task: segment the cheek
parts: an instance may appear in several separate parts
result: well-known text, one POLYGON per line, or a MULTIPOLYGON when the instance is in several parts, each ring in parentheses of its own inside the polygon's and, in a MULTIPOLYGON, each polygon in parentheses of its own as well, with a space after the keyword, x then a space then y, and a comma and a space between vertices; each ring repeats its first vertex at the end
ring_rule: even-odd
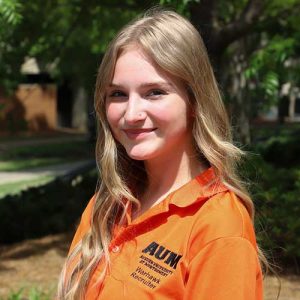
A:
POLYGON ((179 127, 186 127, 188 122, 187 113, 187 106, 181 103, 176 103, 173 105, 168 105, 164 107, 161 107, 155 111, 155 117, 157 121, 158 119, 160 124, 171 128, 176 129, 179 127))
POLYGON ((119 106, 115 104, 111 103, 106 106, 106 114, 108 122, 113 131, 115 131, 116 127, 118 126, 119 122, 120 119, 122 114, 119 106))

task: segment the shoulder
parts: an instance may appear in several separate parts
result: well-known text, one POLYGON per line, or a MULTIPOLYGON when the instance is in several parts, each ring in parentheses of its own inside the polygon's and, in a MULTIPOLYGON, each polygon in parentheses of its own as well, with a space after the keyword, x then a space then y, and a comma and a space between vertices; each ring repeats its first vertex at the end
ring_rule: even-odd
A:
POLYGON ((191 233, 189 243, 190 252, 191 256, 210 243, 219 239, 238 237, 249 241, 256 250, 256 241, 254 229, 252 221, 245 207, 240 199, 231 191, 225 191, 217 194, 208 199, 198 212, 191 233))
POLYGON ((80 222, 78 226, 75 234, 70 247, 70 251, 82 240, 83 236, 87 233, 91 226, 91 220, 94 206, 96 198, 96 193, 89 201, 86 207, 81 216, 81 218, 80 222))
POLYGON ((91 222, 91 219, 96 199, 96 194, 94 194, 92 198, 89 201, 85 209, 82 214, 81 218, 81 222, 85 224, 86 226, 90 226, 91 222))

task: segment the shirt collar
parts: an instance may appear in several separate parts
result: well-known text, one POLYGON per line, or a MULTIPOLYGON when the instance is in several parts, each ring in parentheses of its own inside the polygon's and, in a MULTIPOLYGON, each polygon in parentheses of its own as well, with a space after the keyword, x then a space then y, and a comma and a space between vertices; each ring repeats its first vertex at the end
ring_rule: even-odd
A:
POLYGON ((165 202, 166 208, 171 204, 175 205, 179 207, 186 207, 199 201, 209 198, 218 193, 224 192, 228 190, 228 189, 225 185, 221 183, 219 179, 216 175, 214 169, 210 167, 198 175, 190 181, 181 187, 170 194, 167 198, 165 202))
MULTIPOLYGON (((216 175, 214 169, 211 167, 201 173, 178 189, 169 194, 161 203, 157 205, 156 209, 162 212, 165 211, 169 211, 170 205, 174 205, 182 208, 187 207, 198 202, 204 201, 216 194, 227 191, 228 189, 225 185, 221 183, 219 179, 216 175)), ((131 224, 131 215, 132 203, 127 201, 126 205, 125 213, 128 223, 131 224)))

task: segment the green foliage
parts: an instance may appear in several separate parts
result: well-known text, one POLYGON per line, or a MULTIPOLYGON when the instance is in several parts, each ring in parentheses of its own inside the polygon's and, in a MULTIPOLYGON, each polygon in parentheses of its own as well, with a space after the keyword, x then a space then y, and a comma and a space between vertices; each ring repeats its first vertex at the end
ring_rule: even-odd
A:
POLYGON ((224 1, 218 1, 217 6, 217 10, 216 12, 219 18, 219 20, 220 26, 225 25, 238 18, 244 9, 248 1, 246 0, 236 0, 226 1, 222 0, 224 1))
POLYGON ((279 83, 279 81, 278 74, 272 71, 268 71, 264 76, 262 80, 261 85, 262 89, 265 90, 266 95, 271 98, 276 99, 278 95, 279 83))
POLYGON ((3 197, 0 201, 0 239, 1 243, 11 243, 31 238, 35 238, 51 234, 69 231, 73 227, 75 226, 78 219, 88 201, 94 193, 97 180, 97 170, 93 170, 75 177, 57 180, 53 181, 45 186, 35 187, 31 188, 16 195, 3 197))
POLYGON ((257 149, 262 155, 265 161, 270 163, 275 166, 283 168, 288 168, 296 166, 300 166, 300 155, 299 157, 300 149, 300 136, 299 132, 295 132, 295 136, 291 135, 281 135, 272 137, 265 142, 258 145, 257 149))
MULTIPOLYGON (((19 1, 15 0, 0 0, 0 21, 3 26, 6 23, 8 25, 15 26, 21 22, 22 18, 21 9, 22 9, 22 5, 19 1)), ((3 29, 3 27, 2 26, 2 31, 3 29)))
POLYGON ((38 288, 37 288, 34 287, 29 290, 29 294, 25 292, 25 288, 22 288, 17 291, 12 291, 6 298, 2 297, 0 297, 0 300, 44 300, 50 300, 51 298, 51 297, 50 293, 47 293, 38 288), (25 296, 25 293, 29 295, 25 296))
MULTIPOLYGON (((210 26, 217 28, 217 32, 224 29, 233 29, 232 35, 241 29, 242 33, 226 48, 223 55, 219 75, 223 85, 226 102, 230 104, 233 113, 232 120, 236 120, 236 136, 246 143, 250 140, 247 128, 244 124, 249 122, 261 112, 268 111, 270 107, 280 103, 282 85, 289 82, 292 87, 300 85, 300 67, 299 60, 300 38, 299 22, 300 0, 280 1, 276 0, 258 1, 218 1, 217 8, 213 13, 214 22, 210 26), (252 25, 246 31, 238 26, 247 18, 245 12, 250 6, 253 12, 259 12, 252 25)), ((224 39, 226 40, 226 33, 224 39)))
POLYGON ((299 0, 284 0, 286 1, 278 0, 268 0, 267 3, 268 11, 267 9, 268 15, 269 16, 277 16, 279 12, 280 12, 283 10, 287 9, 287 10, 294 6, 299 5, 299 0))
POLYGON ((11 292, 11 294, 6 298, 8 299, 4 299, 2 296, 0 299, 1 300, 22 300, 23 296, 22 298, 23 289, 24 288, 17 290, 19 291, 11 292))
MULTIPOLYGON (((298 233, 300 230, 300 225, 299 212, 300 214, 299 201, 300 190, 299 186, 300 182, 299 172, 300 168, 288 169, 281 169, 273 167, 269 165, 260 166, 260 175, 256 174, 261 179, 259 184, 253 191, 254 198, 256 202, 257 214, 257 224, 264 223, 263 230, 257 237, 265 249, 272 252, 276 260, 280 262, 285 266, 294 267, 295 262, 300 262, 300 239, 298 233)), ((261 229, 259 225, 257 229, 261 229)))
POLYGON ((4 88, 5 92, 12 90, 16 85, 19 79, 20 79, 19 70, 13 75, 14 64, 20 65, 16 56, 14 61, 8 58, 19 51, 13 47, 10 41, 13 40, 14 35, 16 31, 20 26, 23 20, 23 11, 22 13, 23 6, 20 1, 14 0, 0 0, 0 65, 0 84, 1 88, 4 88))
POLYGON ((162 6, 169 7, 176 10, 178 12, 182 14, 187 16, 189 13, 189 5, 193 3, 198 3, 202 0, 160 0, 159 3, 162 6))
POLYGON ((248 67, 245 72, 245 76, 248 81, 250 87, 250 93, 252 100, 256 105, 251 106, 257 110, 266 110, 272 105, 278 104, 280 97, 280 91, 283 84, 289 82, 293 86, 300 86, 300 80, 299 72, 300 68, 299 59, 300 36, 298 15, 300 11, 300 0, 281 1, 273 0, 267 2, 262 21, 256 27, 252 35, 257 37, 253 41, 257 44, 253 49, 247 59, 248 63, 248 67))
POLYGON ((287 58, 294 54, 294 48, 297 42, 292 38, 285 38, 281 36, 276 35, 271 39, 269 40, 265 37, 267 44, 263 47, 254 52, 250 58, 250 64, 248 68, 245 73, 248 78, 257 74, 257 72, 262 72, 267 67, 279 67, 283 67, 283 63, 285 62, 287 58))
POLYGON ((14 134, 18 132, 26 131, 28 127, 27 121, 23 118, 16 118, 13 113, 9 112, 6 117, 6 128, 10 134, 14 134))
POLYGON ((244 170, 246 178, 250 178, 253 183, 251 186, 251 192, 256 208, 256 228, 258 232, 258 240, 269 256, 273 256, 276 262, 285 267, 285 270, 295 271, 296 266, 300 263, 300 238, 299 234, 300 230, 300 208, 299 204, 300 198, 300 167, 299 150, 300 140, 298 132, 293 132, 288 135, 279 135, 257 145, 254 151, 262 155, 252 155, 247 163, 244 170))
MULTIPOLYGON (((68 77, 74 86, 80 85, 85 87, 92 94, 97 69, 105 48, 120 27, 148 8, 154 5, 160 5, 173 8, 184 15, 189 16, 193 7, 201 3, 201 0, 175 0, 143 1, 133 0, 119 1, 115 0, 107 1, 78 0, 74 1, 63 0, 45 1, 35 0, 26 2, 9 0, 1 0, 2 6, 0 10, 0 31, 3 27, 3 36, 0 32, 0 85, 7 90, 13 90, 18 82, 22 79, 19 72, 25 57, 35 57, 41 71, 48 71, 58 82, 68 77)), ((251 96, 253 100, 259 99, 259 108, 266 108, 277 102, 279 88, 284 81, 293 79, 296 83, 300 81, 299 68, 294 65, 284 66, 288 59, 295 57, 300 38, 297 9, 292 9, 299 4, 299 0, 280 1, 276 0, 264 1, 264 9, 254 29, 250 30, 250 37, 255 36, 253 43, 247 47, 246 52, 251 54, 245 59, 250 62, 245 73, 249 83, 256 88, 251 90, 251 96)), ((237 0, 225 1, 217 1, 212 15, 215 19, 213 24, 208 24, 204 26, 215 26, 219 29, 229 25, 240 17, 249 1, 245 0, 237 0)), ((239 39, 249 36, 249 32, 245 32, 239 39)), ((222 76, 226 77, 227 68, 222 76)))
MULTIPOLYGON (((286 62, 292 58, 295 54, 295 50, 298 45, 294 38, 287 38, 283 36, 276 35, 270 38, 266 36, 264 37, 266 45, 253 52, 249 58, 248 67, 244 72, 246 79, 254 85, 251 90, 252 98, 255 99, 259 99, 259 109, 263 110, 268 108, 272 105, 277 104, 279 97, 279 93, 282 83, 290 81, 290 78, 298 78, 291 75, 296 71, 294 66, 287 65, 286 62)), ((294 84, 298 84, 298 82, 293 82, 294 84)))
MULTIPOLYGON (((11 34, 0 36, 0 56, 1 60, 0 71, 0 85, 7 90, 12 90, 21 79, 20 68, 26 57, 35 57, 42 72, 48 72, 58 80, 68 77, 73 79, 73 83, 85 86, 91 91, 94 83, 96 70, 104 50, 108 42, 119 28, 133 18, 145 8, 143 2, 128 1, 103 1, 99 2, 78 0, 74 1, 63 0, 45 1, 34 0, 23 3, 21 7, 17 1, 7 1, 6 17, 3 22, 13 21, 18 26, 12 26, 11 34), (10 8, 11 4, 15 4, 15 9, 10 8)), ((0 26, 6 32, 7 26, 0 26)))

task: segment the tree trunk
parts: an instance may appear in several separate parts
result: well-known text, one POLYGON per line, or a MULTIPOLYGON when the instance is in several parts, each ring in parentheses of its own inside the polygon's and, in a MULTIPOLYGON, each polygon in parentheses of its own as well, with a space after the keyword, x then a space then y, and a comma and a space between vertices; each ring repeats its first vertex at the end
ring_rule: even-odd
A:
POLYGON ((230 119, 233 126, 234 139, 243 144, 249 145, 251 142, 250 126, 251 110, 251 99, 244 72, 247 67, 246 55, 243 43, 242 41, 232 45, 237 48, 234 51, 235 54, 231 57, 229 64, 226 56, 220 70, 222 74, 222 81, 221 83, 224 87, 224 94, 227 95, 230 119))
POLYGON ((249 144, 251 140, 250 135, 250 123, 251 103, 245 77, 243 73, 246 67, 245 59, 246 55, 246 48, 241 52, 240 46, 243 46, 245 37, 253 31, 265 7, 261 0, 248 0, 245 4, 243 11, 225 25, 219 22, 217 11, 218 2, 215 0, 200 0, 202 1, 190 3, 190 9, 191 21, 200 33, 208 50, 208 53, 214 68, 216 76, 229 100, 230 105, 229 110, 231 113, 231 118, 233 122, 235 138, 243 144, 249 144), (226 56, 227 49, 235 44, 236 42, 239 47, 234 47, 230 57, 226 56), (222 63, 226 58, 226 64, 222 63))

